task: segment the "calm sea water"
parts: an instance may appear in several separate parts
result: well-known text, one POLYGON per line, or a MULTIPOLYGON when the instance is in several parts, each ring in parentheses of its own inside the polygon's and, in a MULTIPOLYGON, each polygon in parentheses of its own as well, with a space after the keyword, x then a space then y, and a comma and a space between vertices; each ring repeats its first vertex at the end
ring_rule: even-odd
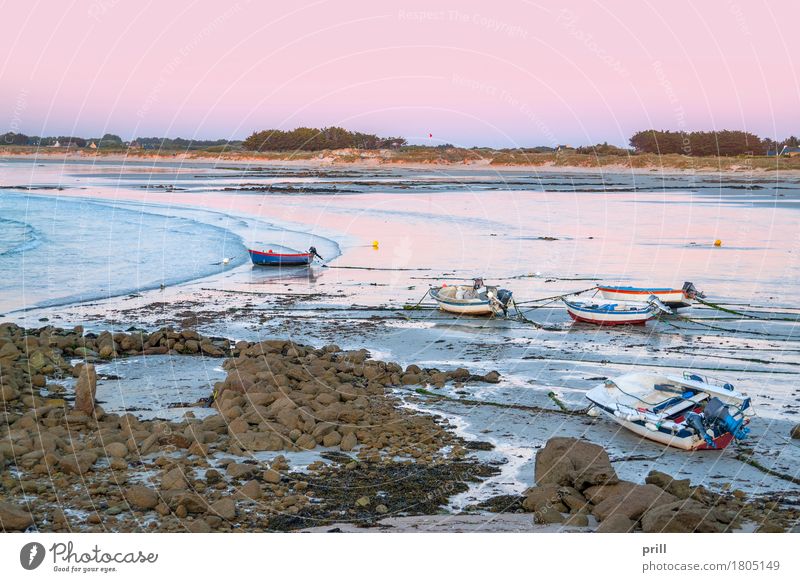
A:
MULTIPOLYGON (((208 164, 35 162, 26 160, 0 160, 0 312, 115 296, 214 275, 247 263, 246 247, 305 249, 314 244, 332 266, 363 266, 391 271, 338 271, 335 276, 361 300, 369 302, 413 300, 418 291, 402 292, 412 286, 403 269, 429 269, 431 276, 507 278, 541 274, 541 278, 521 278, 514 285, 520 299, 535 297, 546 278, 600 278, 610 282, 667 286, 691 280, 717 297, 793 305, 800 292, 800 178, 742 173, 738 175, 626 173, 425 169, 264 167, 230 163, 208 164), (380 283, 360 297, 360 282, 380 283), (372 240, 380 240, 379 252, 372 249, 372 240), (715 238, 724 241, 721 248, 712 246, 715 238), (7 187, 31 187, 30 192, 7 187)), ((577 282, 564 284, 562 288, 581 288, 577 282)))

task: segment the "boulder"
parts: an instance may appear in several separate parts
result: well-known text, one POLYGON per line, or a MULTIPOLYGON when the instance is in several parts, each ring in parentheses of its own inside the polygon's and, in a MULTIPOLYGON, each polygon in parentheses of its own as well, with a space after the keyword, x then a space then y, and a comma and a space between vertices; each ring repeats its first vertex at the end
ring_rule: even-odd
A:
POLYGON ((569 516, 564 522, 564 526, 583 527, 587 527, 589 524, 589 519, 587 514, 581 513, 577 513, 569 516))
POLYGON ((225 470, 230 477, 239 479, 244 478, 250 478, 254 476, 258 468, 256 465, 241 463, 230 463, 225 470))
POLYGON ((228 497, 226 497, 211 504, 209 511, 225 520, 230 521, 236 518, 237 512, 235 501, 228 497))
POLYGON ((326 447, 331 447, 339 445, 342 441, 342 437, 340 433, 336 431, 332 431, 323 437, 323 445, 326 447))
POLYGON ((794 426, 791 430, 790 434, 791 438, 796 439, 800 439, 800 424, 794 426))
POLYGON ((581 491, 591 486, 616 483, 618 478, 606 451, 598 445, 570 437, 554 437, 549 440, 543 449, 536 454, 535 465, 535 481, 537 485, 554 484, 571 486, 581 491))
POLYGON ((275 484, 280 483, 281 479, 281 476, 279 472, 273 469, 269 469, 264 471, 262 477, 264 481, 268 483, 275 484))
POLYGON ((339 445, 341 451, 348 452, 353 450, 358 444, 358 440, 355 434, 351 432, 343 436, 339 445))
POLYGON ((546 506, 539 510, 534 512, 533 517, 534 524, 544 524, 563 523, 565 519, 561 512, 551 506, 546 506))
POLYGON ((599 504, 609 497, 627 493, 638 485, 629 481, 619 481, 618 483, 607 485, 598 485, 587 488, 582 493, 589 502, 595 505, 599 504))
POLYGON ((14 400, 15 400, 19 397, 20 393, 15 387, 5 383, 0 383, 0 404, 14 400))
POLYGON ((79 452, 64 455, 60 460, 59 463, 61 469, 64 473, 82 475, 88 472, 97 460, 97 456, 93 453, 89 452, 79 452))
POLYGON ((238 493, 243 497, 254 500, 257 500, 261 497, 262 493, 260 484, 255 479, 249 481, 239 489, 238 493))
POLYGON ((158 505, 159 501, 158 493, 154 489, 141 485, 133 485, 126 490, 124 494, 125 498, 130 505, 138 509, 148 510, 153 509, 158 505))
POLYGON ((267 432, 249 432, 237 435, 234 441, 242 448, 253 452, 282 450, 284 447, 284 440, 276 434, 267 432))
POLYGON ((656 506, 645 512, 641 520, 643 531, 649 533, 690 533, 694 532, 707 533, 716 533, 725 531, 727 528, 726 524, 720 523, 715 517, 712 509, 696 501, 689 499, 656 506))
POLYGON ((189 533, 211 533, 212 529, 206 520, 202 519, 195 519, 192 521, 188 522, 186 528, 189 533))
POLYGON ((633 531, 635 526, 635 522, 624 515, 617 513, 612 515, 607 519, 601 522, 596 530, 596 533, 627 533, 633 531))
POLYGON ((299 449, 304 450, 310 450, 314 449, 317 445, 315 438, 308 434, 304 434, 296 440, 295 444, 299 449))
POLYGON ((489 383, 499 383, 501 377, 498 371, 492 371, 483 376, 483 381, 489 383))
POLYGON ((676 480, 671 476, 660 471, 652 470, 645 479, 646 483, 654 485, 672 494, 681 499, 686 499, 690 497, 692 493, 692 488, 689 479, 676 480))
POLYGON ((75 389, 75 400, 73 409, 84 413, 91 416, 93 414, 95 405, 96 385, 97 376, 94 365, 87 364, 82 367, 75 389))
POLYGON ((161 486, 161 491, 176 490, 181 490, 186 489, 188 485, 182 469, 177 466, 169 471, 162 477, 161 486))
POLYGON ((654 485, 647 484, 645 485, 637 485, 626 492, 611 496, 607 498, 593 508, 593 514, 602 521, 615 514, 620 514, 634 521, 638 520, 644 513, 652 508, 672 503, 679 499, 654 485))
MULTIPOLYGON (((205 513, 208 509, 208 503, 199 495, 191 491, 177 489, 162 492, 161 496, 167 507, 167 511, 172 510, 178 515, 184 511, 188 513, 205 513), (183 511, 177 511, 182 507, 183 511)), ((155 509, 161 513, 160 508, 163 504, 159 504, 155 509)))
POLYGON ((5 532, 18 531, 23 531, 33 524, 33 518, 30 512, 24 507, 18 506, 14 504, 5 502, 0 502, 0 530, 5 532))
POLYGON ((540 511, 548 507, 552 507, 561 512, 566 512, 567 508, 561 501, 560 491, 563 486, 552 484, 548 484, 528 489, 525 493, 525 498, 522 503, 523 508, 531 512, 540 511))
POLYGON ((128 450, 127 446, 122 443, 117 442, 115 443, 110 443, 105 446, 105 450, 106 454, 110 457, 120 458, 124 458, 128 455, 128 450))

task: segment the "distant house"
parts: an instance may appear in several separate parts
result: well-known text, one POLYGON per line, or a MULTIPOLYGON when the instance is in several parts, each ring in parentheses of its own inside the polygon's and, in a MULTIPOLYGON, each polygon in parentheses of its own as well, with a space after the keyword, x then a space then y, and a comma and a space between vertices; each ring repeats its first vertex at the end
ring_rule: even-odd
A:
POLYGON ((142 146, 138 143, 140 142, 133 140, 135 141, 130 142, 129 147, 131 149, 142 149, 142 146))
POLYGON ((59 141, 57 139, 57 141, 49 146, 49 147, 53 147, 56 148, 61 147, 61 145, 59 141))
POLYGON ((97 149, 97 146, 95 142, 91 142, 88 147, 90 148, 88 149, 97 149))

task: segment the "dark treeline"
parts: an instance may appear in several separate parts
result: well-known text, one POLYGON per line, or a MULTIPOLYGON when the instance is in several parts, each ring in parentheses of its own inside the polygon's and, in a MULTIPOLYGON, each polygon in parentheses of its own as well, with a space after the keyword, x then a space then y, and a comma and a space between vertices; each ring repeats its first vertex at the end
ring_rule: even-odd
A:
POLYGON ((0 146, 5 145, 48 147, 58 144, 62 147, 74 147, 83 148, 93 144, 100 149, 138 147, 145 149, 182 150, 199 150, 211 147, 230 146, 234 147, 240 145, 242 141, 218 140, 194 140, 179 138, 150 137, 138 138, 130 142, 125 142, 119 136, 112 134, 106 134, 101 137, 85 138, 70 136, 52 136, 46 137, 30 136, 20 133, 9 132, 0 135, 0 146))
POLYGON ((272 130, 265 130, 253 133, 242 144, 245 149, 255 151, 316 151, 330 149, 354 148, 361 149, 376 149, 397 148, 406 145, 406 139, 397 137, 382 138, 375 135, 349 131, 339 127, 332 127, 320 129, 301 127, 290 131, 272 130))
MULTIPOLYGON (((461 149, 449 144, 409 146, 403 137, 382 138, 376 135, 349 131, 340 127, 332 127, 320 129, 301 127, 290 131, 268 130, 255 132, 244 141, 224 140, 196 140, 180 138, 142 137, 126 142, 117 135, 107 133, 101 137, 54 136, 42 137, 9 132, 0 135, 0 146, 65 147, 111 149, 184 150, 207 150, 222 151, 243 149, 253 151, 314 151, 350 148, 370 150, 381 149, 461 149)), ((501 149, 472 147, 494 151, 529 154, 564 152, 595 155, 674 154, 689 156, 721 156, 760 155, 780 153, 784 146, 800 147, 800 139, 794 136, 778 141, 760 137, 749 132, 724 130, 716 132, 697 131, 693 132, 647 130, 638 132, 630 138, 631 150, 604 143, 574 148, 566 145, 551 147, 545 146, 501 149)))
POLYGON ((771 151, 780 150, 784 145, 797 146, 798 138, 792 136, 780 142, 769 139, 763 139, 749 132, 724 130, 716 132, 680 132, 648 130, 638 132, 630 139, 630 143, 637 153, 678 154, 690 156, 725 156, 748 155, 764 155, 771 151))

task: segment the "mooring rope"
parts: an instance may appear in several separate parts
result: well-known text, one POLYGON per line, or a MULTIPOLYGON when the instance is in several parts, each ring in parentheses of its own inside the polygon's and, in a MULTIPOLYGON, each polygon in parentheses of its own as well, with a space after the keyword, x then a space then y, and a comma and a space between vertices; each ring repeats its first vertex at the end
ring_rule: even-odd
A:
MULTIPOLYGON (((697 325, 706 328, 733 334, 738 333, 743 333, 755 335, 774 337, 775 334, 764 332, 749 330, 733 329, 725 328, 703 323, 684 316, 676 315, 676 319, 697 325)), ((665 318, 660 318, 658 319, 676 329, 683 330, 687 329, 676 325, 665 318)))
POLYGON ((415 310, 420 309, 420 306, 425 298, 430 294, 430 287, 416 304, 412 306, 406 303, 403 307, 404 310, 415 310))
POLYGON ((694 297, 697 302, 717 310, 747 318, 754 319, 759 319, 758 317, 754 316, 738 311, 726 308, 720 305, 703 299, 699 297, 694 297))
POLYGON ((574 292, 565 293, 563 294, 549 297, 521 302, 514 302, 519 305, 524 305, 543 302, 547 301, 549 302, 553 302, 568 296, 577 295, 591 291, 597 289, 597 285, 589 288, 574 292))

